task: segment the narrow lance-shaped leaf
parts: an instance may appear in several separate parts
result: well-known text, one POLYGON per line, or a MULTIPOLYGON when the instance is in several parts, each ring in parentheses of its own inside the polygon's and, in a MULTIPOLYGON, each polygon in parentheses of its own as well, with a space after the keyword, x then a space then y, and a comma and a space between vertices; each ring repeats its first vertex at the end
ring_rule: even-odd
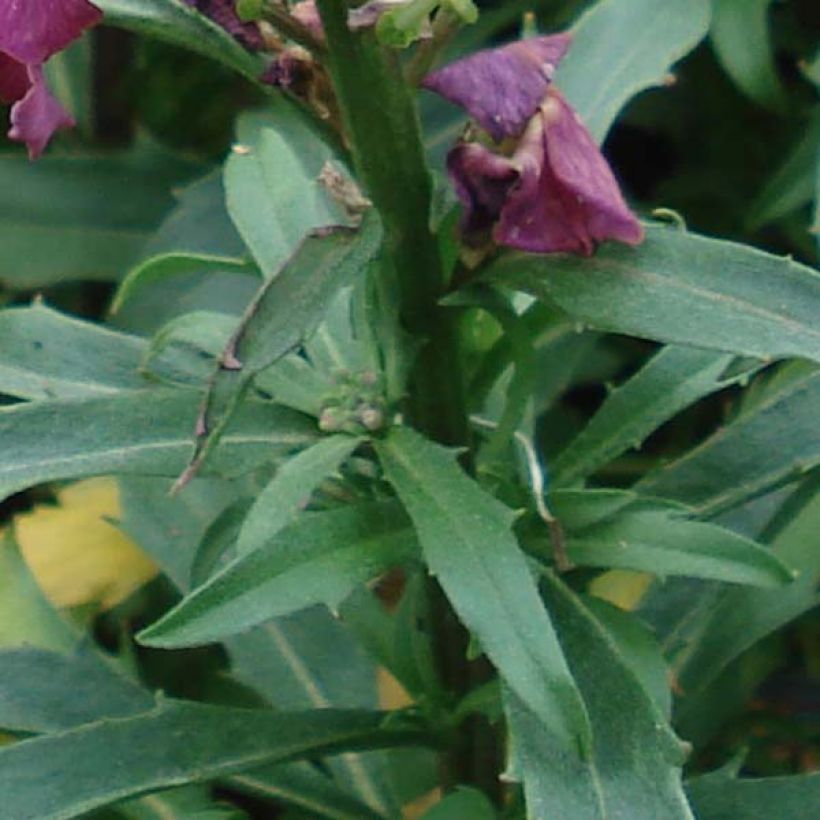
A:
POLYGON ((592 259, 565 255, 544 257, 514 253, 503 254, 486 269, 485 278, 522 289, 558 306, 579 321, 599 329, 651 339, 752 356, 766 360, 789 357, 802 357, 820 361, 820 333, 816 319, 820 305, 820 274, 806 266, 743 245, 707 238, 679 230, 649 225, 644 244, 634 248, 613 244, 602 247, 592 259))
POLYGON ((385 727, 385 713, 328 709, 289 713, 229 708, 167 700, 148 713, 132 717, 107 720, 89 724, 65 732, 46 735, 0 749, 0 791, 3 795, 3 811, 10 817, 43 820, 63 820, 128 797, 163 788, 195 782, 201 782, 273 762, 318 756, 352 748, 379 748, 400 743, 424 742, 420 730, 400 720, 385 727))
POLYGON ((146 348, 144 340, 59 313, 38 302, 31 307, 6 309, 0 312, 0 392, 19 398, 39 400, 89 397, 114 393, 121 390, 143 388, 149 385, 138 373, 139 360, 146 348))
POLYGON ((820 476, 815 475, 807 479, 787 501, 785 507, 795 517, 775 536, 771 549, 773 554, 796 571, 796 580, 788 587, 781 590, 747 589, 726 589, 712 600, 703 624, 688 647, 676 660, 676 675, 682 690, 679 708, 682 715, 691 707, 686 697, 704 691, 722 670, 749 647, 820 603, 818 584, 820 580, 820 552, 817 548, 817 534, 820 530, 820 476))
MULTIPOLYGON (((55 480, 102 474, 123 474, 174 476, 183 468, 191 452, 191 434, 200 397, 192 391, 153 390, 143 391, 134 390, 108 397, 15 405, 0 409, 0 450, 4 454, 0 469, 0 499, 33 485, 55 480)), ((210 467, 214 472, 237 475, 308 444, 315 436, 314 426, 301 414, 266 403, 253 402, 245 405, 226 431, 222 448, 210 467)))
POLYGON ((704 397, 746 378, 757 365, 751 364, 737 372, 726 375, 733 356, 694 348, 668 346, 655 355, 642 369, 620 387, 612 391, 588 424, 550 464, 551 485, 556 487, 571 484, 589 475, 628 449, 639 446, 647 436, 677 413, 704 397))
POLYGON ((306 339, 319 323, 339 290, 364 273, 377 252, 381 241, 381 225, 372 209, 366 216, 360 230, 338 229, 306 238, 291 259, 275 277, 264 284, 250 304, 222 355, 221 364, 214 374, 196 425, 197 443, 194 457, 179 484, 187 483, 218 441, 236 406, 256 374, 274 364, 306 339))
POLYGON ((608 820, 615 817, 693 819, 681 786, 681 767, 685 756, 684 748, 610 636, 584 606, 580 599, 549 572, 545 577, 548 605, 564 652, 584 700, 592 727, 593 749, 588 760, 572 756, 559 746, 515 693, 505 691, 505 706, 510 727, 513 762, 511 776, 522 779, 530 817, 570 817, 574 820, 608 820), (606 686, 602 685, 602 670, 606 670, 606 686))
POLYGON ((713 14, 710 38, 718 58, 724 68, 741 90, 757 103, 778 112, 782 112, 786 103, 782 86, 778 78, 768 22, 768 15, 772 0, 747 0, 743 3, 738 3, 734 0, 712 0, 713 14))
POLYGON ((147 645, 167 647, 205 644, 248 629, 270 619, 322 602, 334 608, 358 585, 413 557, 416 550, 415 539, 404 515, 394 505, 368 504, 329 511, 303 514, 292 524, 252 551, 242 554, 185 599, 159 621, 140 633, 139 641, 147 645))
POLYGON ((327 437, 290 459, 281 466, 274 477, 257 497, 246 518, 239 533, 236 548, 238 554, 249 552, 272 540, 279 531, 296 518, 304 505, 322 481, 334 473, 362 440, 353 436, 337 435, 327 437))
POLYGON ((596 141, 602 142, 611 124, 624 104, 643 89, 666 83, 672 65, 695 47, 708 31, 710 15, 710 3, 706 0, 668 0, 660 5, 654 0, 602 0, 590 8, 573 28, 573 45, 557 71, 556 82, 585 122, 596 141))
POLYGON ((817 434, 817 421, 820 404, 820 370, 814 369, 794 379, 720 430, 688 454, 667 466, 648 475, 635 486, 640 492, 685 503, 701 513, 714 514, 743 502, 805 473, 820 462, 820 438, 817 434))
POLYGON ((658 576, 683 575, 765 587, 780 587, 794 580, 791 570, 767 549, 725 528, 692 519, 692 511, 681 505, 665 503, 658 499, 644 499, 628 491, 557 491, 551 495, 551 508, 564 525, 567 538, 567 551, 572 561, 580 566, 614 567, 650 572, 658 576), (573 526, 574 509, 587 507, 589 495, 601 495, 613 501, 621 496, 625 502, 616 512, 590 524, 573 526))
POLYGON ((413 520, 428 567, 437 578, 464 624, 475 634, 483 649, 512 689, 569 754, 583 754, 589 743, 589 727, 584 707, 524 557, 511 531, 513 513, 466 476, 456 462, 454 453, 426 439, 408 428, 393 428, 387 438, 375 444, 386 475, 413 520))
MULTIPOLYGON (((0 652, 0 728, 25 733, 59 732, 106 718, 133 716, 149 712, 155 704, 151 694, 120 674, 87 648, 68 655, 25 647, 17 649, 0 652)), ((347 820, 376 817, 368 808, 307 763, 289 763, 270 766, 226 778, 231 787, 308 808, 321 807, 325 816, 347 820)), ((193 810, 202 807, 189 800, 177 800, 176 795, 187 794, 187 790, 152 794, 151 803, 156 809, 160 804, 167 817, 188 817, 193 810)), ((135 818, 144 817, 139 812, 141 805, 128 804, 135 818)), ((201 795, 208 791, 193 790, 201 795)))

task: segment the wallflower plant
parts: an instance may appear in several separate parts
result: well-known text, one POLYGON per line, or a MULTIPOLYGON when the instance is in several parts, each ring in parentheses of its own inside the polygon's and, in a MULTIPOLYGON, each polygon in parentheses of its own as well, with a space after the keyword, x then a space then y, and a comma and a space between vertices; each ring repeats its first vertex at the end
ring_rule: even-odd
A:
POLYGON ((809 632, 818 589, 820 285, 809 214, 816 176, 816 77, 804 37, 781 32, 779 59, 796 69, 781 78, 760 26, 709 0, 615 0, 557 5, 535 1, 518 37, 520 4, 475 4, 468 0, 26 0, 0 0, 0 98, 10 106, 8 138, 0 159, 0 529, 0 819, 185 817, 476 820, 805 818, 820 789, 810 731, 778 703, 777 753, 766 763, 761 728, 779 664, 816 663, 809 632), (765 119, 775 145, 803 125, 780 169, 768 158, 754 188, 716 214, 703 143, 673 143, 705 167, 673 174, 638 138, 646 121, 667 129, 698 114, 685 97, 709 71, 721 93, 765 119), (79 102, 109 83, 135 92, 133 145, 104 152, 88 134, 64 138, 79 102), (194 75, 207 117, 235 118, 233 140, 217 161, 211 142, 196 156, 163 146, 163 121, 198 145, 180 108, 194 75), (45 63, 94 30, 95 76, 66 59, 46 85, 45 63), (108 76, 112 27, 131 32, 124 76, 108 76), (70 560, 91 535, 96 556, 111 537, 110 561, 70 560), (736 45, 756 36, 754 71, 736 45), (698 184, 709 190, 709 207, 697 207, 698 184))

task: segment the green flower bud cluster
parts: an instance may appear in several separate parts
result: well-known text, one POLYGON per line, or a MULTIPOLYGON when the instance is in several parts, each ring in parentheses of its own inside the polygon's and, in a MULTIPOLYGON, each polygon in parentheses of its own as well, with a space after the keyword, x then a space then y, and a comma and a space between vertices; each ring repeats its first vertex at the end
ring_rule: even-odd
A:
POLYGON ((319 427, 323 432, 330 433, 345 432, 353 434, 373 433, 383 430, 388 422, 382 383, 379 375, 372 371, 350 372, 343 369, 334 375, 335 389, 323 403, 319 419, 319 427))

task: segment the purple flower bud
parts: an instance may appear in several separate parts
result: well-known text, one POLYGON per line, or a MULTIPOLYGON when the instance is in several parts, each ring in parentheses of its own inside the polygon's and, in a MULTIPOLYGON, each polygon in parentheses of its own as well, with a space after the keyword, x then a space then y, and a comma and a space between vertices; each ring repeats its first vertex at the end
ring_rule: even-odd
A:
POLYGON ((10 138, 27 144, 31 159, 39 157, 56 129, 73 126, 73 120, 47 88, 42 69, 43 63, 102 19, 102 12, 86 0, 0 0, 0 99, 12 103, 10 138))
POLYGON ((460 144, 448 155, 448 169, 458 196, 465 209, 460 223, 466 244, 479 244, 491 228, 493 239, 499 244, 535 253, 569 252, 590 255, 599 241, 613 239, 634 245, 643 240, 643 230, 623 199, 611 170, 580 118, 556 89, 550 89, 545 100, 529 123, 512 157, 501 156, 478 144, 460 144))
POLYGON ((235 0, 184 0, 188 5, 192 6, 225 30, 239 42, 249 50, 260 50, 263 46, 263 38, 257 26, 252 23, 243 23, 237 14, 235 7, 235 0))
POLYGON ((325 36, 322 22, 316 5, 315 0, 301 0, 290 7, 290 15, 310 31, 311 34, 318 40, 323 41, 325 36))
POLYGON ((570 45, 571 37, 568 33, 521 40, 495 49, 484 50, 453 63, 427 76, 422 85, 463 108, 497 141, 520 134, 543 101, 557 67, 570 45))

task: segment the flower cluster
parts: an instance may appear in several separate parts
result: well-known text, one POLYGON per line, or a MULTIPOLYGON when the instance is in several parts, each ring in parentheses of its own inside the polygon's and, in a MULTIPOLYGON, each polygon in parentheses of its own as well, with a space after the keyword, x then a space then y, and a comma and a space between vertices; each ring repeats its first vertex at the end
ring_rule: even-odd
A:
POLYGON ((40 156, 55 130, 73 126, 74 120, 47 88, 42 65, 53 55, 67 46, 89 28, 101 20, 102 12, 86 0, 0 0, 0 99, 12 103, 10 139, 26 143, 31 159, 40 156))
POLYGON ((481 142, 461 142, 448 154, 448 171, 464 210, 460 227, 466 244, 480 247, 490 237, 499 244, 536 253, 566 252, 590 255, 598 242, 609 238, 635 245, 643 239, 643 229, 624 201, 611 170, 580 118, 552 83, 554 71, 570 45, 569 35, 555 35, 528 39, 467 57, 429 75, 422 85, 464 108, 493 141, 491 148, 481 142))

